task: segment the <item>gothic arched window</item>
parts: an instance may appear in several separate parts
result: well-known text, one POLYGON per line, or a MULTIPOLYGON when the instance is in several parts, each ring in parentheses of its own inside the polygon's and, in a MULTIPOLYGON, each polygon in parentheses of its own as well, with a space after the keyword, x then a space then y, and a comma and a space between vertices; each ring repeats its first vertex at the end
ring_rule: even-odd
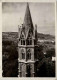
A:
POLYGON ((25 45, 25 40, 23 39, 21 39, 21 45, 25 45))
POLYGON ((25 59, 25 53, 22 53, 22 59, 25 59))
POLYGON ((22 59, 25 59, 25 53, 23 49, 21 51, 22 59))
POLYGON ((29 38, 26 42, 27 45, 32 45, 32 40, 30 39, 29 38))
POLYGON ((30 59, 31 59, 31 53, 27 53, 27 58, 30 59))
POLYGON ((31 59, 31 52, 29 48, 27 51, 27 59, 31 59))

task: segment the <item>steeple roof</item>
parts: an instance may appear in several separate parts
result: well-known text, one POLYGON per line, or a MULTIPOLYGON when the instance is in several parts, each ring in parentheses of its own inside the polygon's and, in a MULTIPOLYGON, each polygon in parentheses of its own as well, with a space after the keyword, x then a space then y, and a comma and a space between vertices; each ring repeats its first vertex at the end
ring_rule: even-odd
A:
MULTIPOLYGON (((26 38, 27 39, 29 31, 33 32, 32 33, 32 37, 34 34, 34 29, 32 21, 31 15, 29 7, 29 4, 27 2, 26 12, 25 13, 24 22, 23 23, 21 32, 24 32, 24 34, 26 38)), ((20 32, 20 34, 21 34, 21 33, 20 32)))
POLYGON ((25 11, 24 23, 23 23, 27 31, 29 28, 33 30, 33 25, 31 15, 29 7, 29 4, 27 2, 26 13, 25 11))

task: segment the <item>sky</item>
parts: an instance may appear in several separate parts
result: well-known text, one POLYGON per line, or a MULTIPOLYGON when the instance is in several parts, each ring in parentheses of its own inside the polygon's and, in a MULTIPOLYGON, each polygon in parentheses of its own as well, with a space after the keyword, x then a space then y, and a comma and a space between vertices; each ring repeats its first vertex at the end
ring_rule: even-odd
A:
MULTIPOLYGON (((30 10, 33 23, 34 27, 35 25, 36 23, 37 25, 37 31, 41 33, 55 35, 55 7, 54 3, 31 3, 33 2, 29 3, 29 6, 30 10)), ((25 14, 26 8, 27 3, 25 2, 3 2, 2 5, 2 27, 3 25, 2 30, 4 32, 17 32, 18 30, 18 25, 21 25, 23 22, 25 14)))

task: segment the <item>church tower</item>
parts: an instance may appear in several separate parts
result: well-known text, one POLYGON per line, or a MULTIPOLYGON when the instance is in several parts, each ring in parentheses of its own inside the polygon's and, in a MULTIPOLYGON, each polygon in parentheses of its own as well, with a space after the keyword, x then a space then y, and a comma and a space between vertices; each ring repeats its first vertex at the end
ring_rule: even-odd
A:
POLYGON ((19 67, 18 65, 19 72, 19 76, 22 77, 32 77, 36 76, 36 72, 37 66, 36 64, 37 60, 37 52, 36 54, 37 46, 37 25, 35 25, 35 29, 32 22, 32 20, 31 15, 29 7, 29 4, 27 3, 26 11, 23 24, 21 25, 23 26, 19 26, 18 33, 18 53, 19 59, 18 57, 19 67))

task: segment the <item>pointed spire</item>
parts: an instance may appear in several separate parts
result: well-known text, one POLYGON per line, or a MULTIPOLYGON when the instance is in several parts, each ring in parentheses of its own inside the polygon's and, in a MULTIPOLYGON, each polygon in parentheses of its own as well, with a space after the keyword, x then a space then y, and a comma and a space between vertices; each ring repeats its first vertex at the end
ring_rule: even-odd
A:
POLYGON ((27 30, 30 26, 30 28, 33 28, 33 25, 31 15, 29 7, 29 4, 27 2, 26 13, 25 11, 24 23, 23 23, 27 30))

